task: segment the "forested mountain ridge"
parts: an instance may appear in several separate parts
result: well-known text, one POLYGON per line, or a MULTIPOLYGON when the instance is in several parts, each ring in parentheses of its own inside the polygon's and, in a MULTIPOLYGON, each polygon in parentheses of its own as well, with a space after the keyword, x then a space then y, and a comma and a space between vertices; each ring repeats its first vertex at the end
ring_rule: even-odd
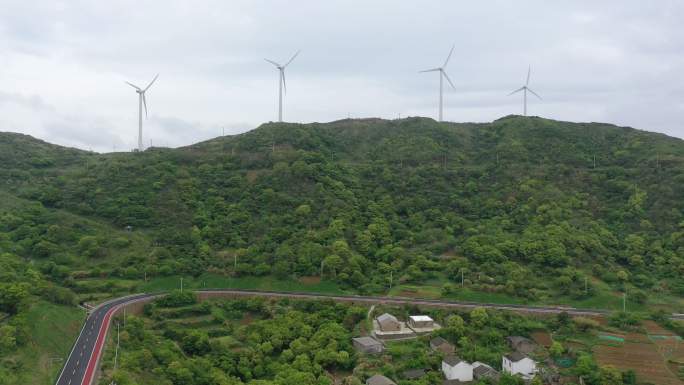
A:
POLYGON ((427 118, 344 120, 321 124, 268 123, 241 135, 222 137, 179 149, 152 148, 142 153, 97 154, 57 148, 43 153, 37 163, 34 151, 39 142, 25 139, 7 142, 8 134, 0 134, 0 146, 13 150, 12 160, 0 166, 1 191, 33 205, 31 211, 20 209, 0 211, 0 252, 23 257, 56 282, 79 292, 73 278, 103 276, 140 279, 143 273, 151 277, 176 274, 272 275, 283 278, 323 274, 323 278, 362 293, 385 292, 392 271, 393 283, 439 284, 446 295, 459 288, 463 271, 465 284, 474 290, 506 294, 532 301, 591 297, 600 285, 630 292, 632 297, 645 302, 650 291, 681 298, 684 287, 684 141, 663 135, 598 123, 570 123, 530 117, 509 116, 487 124, 439 123, 427 118), (63 212, 98 223, 99 228, 78 223, 64 230, 42 213, 63 212), (66 233, 63 238, 48 235, 59 230, 66 233))

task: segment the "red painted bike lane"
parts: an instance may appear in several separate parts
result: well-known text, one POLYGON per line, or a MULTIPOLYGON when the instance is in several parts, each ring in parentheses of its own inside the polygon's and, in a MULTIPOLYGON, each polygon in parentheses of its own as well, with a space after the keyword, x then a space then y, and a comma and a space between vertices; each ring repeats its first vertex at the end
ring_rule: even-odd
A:
POLYGON ((96 342, 93 348, 93 353, 89 360, 81 385, 90 385, 96 370, 104 344, 109 327, 112 314, 118 310, 121 305, 117 305, 108 311, 103 318, 103 321, 100 328, 96 342))

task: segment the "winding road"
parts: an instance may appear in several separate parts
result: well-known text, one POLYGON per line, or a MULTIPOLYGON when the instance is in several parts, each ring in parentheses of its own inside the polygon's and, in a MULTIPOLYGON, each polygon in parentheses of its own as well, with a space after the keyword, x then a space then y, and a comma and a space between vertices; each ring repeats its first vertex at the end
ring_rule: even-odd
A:
MULTIPOLYGON (((110 300, 99 305, 92 310, 76 340, 55 385, 91 385, 95 383, 99 362, 113 315, 124 306, 146 301, 165 294, 161 293, 142 293, 110 300)), ((284 292, 230 289, 195 290, 201 297, 237 296, 253 296, 277 298, 314 299, 326 299, 336 301, 369 304, 416 305, 420 306, 450 308, 469 308, 482 307, 500 310, 506 310, 526 313, 547 314, 555 314, 563 312, 577 316, 604 316, 610 312, 605 310, 581 309, 569 307, 552 307, 468 302, 392 297, 357 296, 351 295, 328 295, 297 292, 284 292)), ((671 319, 684 320, 684 314, 673 314, 671 319)))

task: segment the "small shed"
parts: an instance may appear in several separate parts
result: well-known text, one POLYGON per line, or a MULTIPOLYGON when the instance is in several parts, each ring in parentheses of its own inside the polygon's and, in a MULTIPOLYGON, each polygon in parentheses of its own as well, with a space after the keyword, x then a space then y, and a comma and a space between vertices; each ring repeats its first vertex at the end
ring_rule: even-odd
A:
POLYGON ((488 378, 493 380, 494 382, 498 382, 500 376, 499 372, 494 369, 490 366, 481 362, 476 362, 473 363, 474 370, 473 368, 473 376, 475 380, 486 379, 488 378))
POLYGON ((378 374, 376 374, 366 380, 366 385, 396 385, 396 383, 390 379, 382 375, 378 374))
POLYGON ((414 316, 410 316, 408 322, 409 326, 412 328, 430 328, 434 326, 434 321, 431 317, 424 315, 418 315, 414 316))
POLYGON ((453 354, 455 351, 455 347, 445 339, 441 337, 435 337, 430 342, 430 346, 432 350, 446 354, 453 354))
POLYGON ((384 349, 383 344, 379 341, 371 337, 358 337, 352 339, 353 345, 356 350, 362 353, 376 354, 381 353, 384 349))
POLYGON ((392 315, 388 313, 384 313, 376 318, 381 331, 401 331, 401 323, 397 319, 397 318, 392 315))

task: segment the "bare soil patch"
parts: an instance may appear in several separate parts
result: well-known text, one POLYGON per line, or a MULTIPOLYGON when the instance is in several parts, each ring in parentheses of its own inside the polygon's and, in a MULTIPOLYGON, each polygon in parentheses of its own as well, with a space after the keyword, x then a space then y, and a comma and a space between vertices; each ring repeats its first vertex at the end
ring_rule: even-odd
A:
POLYGON ((647 321, 643 321, 642 325, 646 330, 649 335, 675 335, 673 332, 664 328, 655 322, 651 320, 645 320, 647 321))
POLYGON ((537 331, 532 332, 531 336, 534 341, 539 345, 546 347, 550 347, 553 341, 552 340, 551 336, 547 331, 539 330, 537 331))
POLYGON ((303 276, 298 279, 301 283, 309 285, 318 284, 322 281, 321 280, 320 276, 303 276))
POLYGON ((684 382, 680 381, 674 373, 669 368, 664 358, 660 353, 656 344, 652 343, 630 342, 626 342, 618 346, 609 346, 601 344, 594 346, 594 352, 597 362, 601 365, 609 365, 623 371, 630 369, 635 371, 639 380, 662 385, 682 385, 684 382))

